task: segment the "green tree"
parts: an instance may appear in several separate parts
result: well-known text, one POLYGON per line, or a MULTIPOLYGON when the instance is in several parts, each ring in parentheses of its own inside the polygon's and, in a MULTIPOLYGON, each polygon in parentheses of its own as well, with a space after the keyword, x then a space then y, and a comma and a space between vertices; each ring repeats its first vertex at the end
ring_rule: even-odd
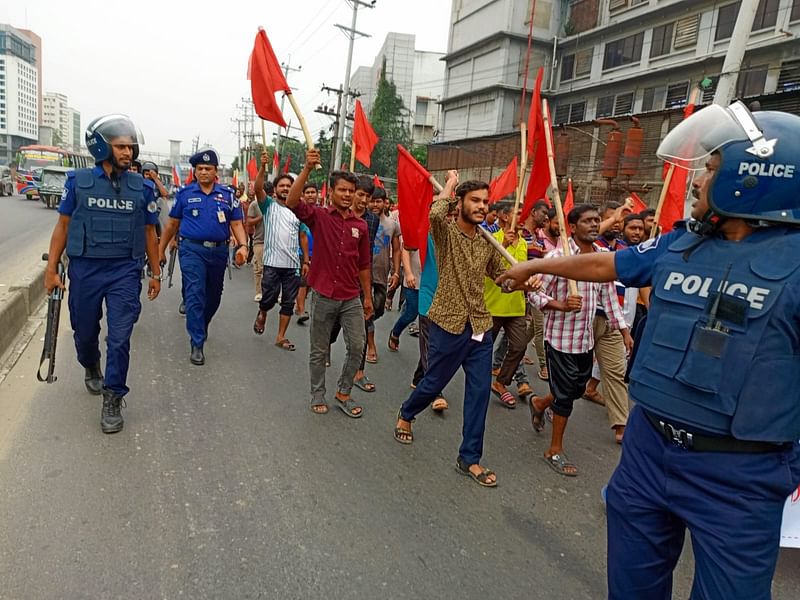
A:
POLYGON ((370 171, 384 177, 396 178, 397 172, 397 144, 401 144, 407 148, 411 147, 411 135, 407 124, 410 114, 397 92, 395 83, 388 79, 386 73, 386 64, 384 60, 375 99, 370 112, 370 122, 380 139, 372 154, 370 171))
POLYGON ((52 132, 52 143, 54 147, 60 147, 63 143, 62 135, 59 129, 54 128, 52 132))

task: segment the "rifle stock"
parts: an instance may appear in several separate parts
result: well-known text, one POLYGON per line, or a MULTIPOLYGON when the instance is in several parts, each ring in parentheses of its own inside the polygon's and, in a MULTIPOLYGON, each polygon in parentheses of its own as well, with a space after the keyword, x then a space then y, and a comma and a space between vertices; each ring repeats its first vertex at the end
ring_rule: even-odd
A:
MULTIPOLYGON (((57 340, 59 327, 61 302, 65 291, 59 287, 55 287, 48 297, 48 303, 47 318, 44 345, 37 374, 37 379, 41 382, 54 383, 57 379, 54 373, 57 340), (41 372, 42 366, 47 361, 47 373, 44 378, 41 372)), ((63 284, 65 280, 65 271, 63 261, 60 259, 57 266, 58 274, 63 284)), ((49 259, 48 254, 44 254, 42 258, 45 262, 49 259)))
POLYGON ((173 287, 173 276, 177 254, 177 247, 173 247, 170 251, 169 259, 168 264, 168 288, 173 287))

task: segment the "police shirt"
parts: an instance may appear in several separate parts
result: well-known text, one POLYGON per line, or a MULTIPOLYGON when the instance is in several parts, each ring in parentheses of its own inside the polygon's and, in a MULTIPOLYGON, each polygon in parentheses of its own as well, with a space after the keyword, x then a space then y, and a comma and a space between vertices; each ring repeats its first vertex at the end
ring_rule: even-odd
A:
POLYGON ((221 242, 230 238, 230 224, 234 221, 240 221, 244 218, 239 201, 235 196, 233 189, 219 184, 214 184, 213 188, 209 194, 204 194, 199 183, 195 182, 181 188, 175 195, 175 200, 169 214, 170 217, 181 220, 179 235, 186 238, 201 241, 221 242))
MULTIPOLYGON (((61 200, 57 209, 59 213, 71 217, 76 207, 75 181, 74 172, 69 172, 67 177, 62 194, 61 200)), ((156 201, 156 195, 153 183, 144 179, 145 215, 145 223, 148 225, 154 225, 158 223, 158 207, 156 201)), ((96 166, 92 168, 92 176, 109 179, 102 167, 96 166)), ((98 208, 111 211, 116 210, 113 205, 107 200, 103 200, 107 206, 98 206, 98 208)))

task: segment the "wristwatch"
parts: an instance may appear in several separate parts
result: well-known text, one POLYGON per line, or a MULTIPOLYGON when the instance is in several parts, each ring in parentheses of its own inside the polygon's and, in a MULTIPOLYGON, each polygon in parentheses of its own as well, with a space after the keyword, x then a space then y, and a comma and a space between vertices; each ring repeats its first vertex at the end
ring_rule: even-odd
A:
POLYGON ((150 279, 156 280, 159 281, 159 282, 164 280, 163 274, 160 273, 158 276, 150 274, 150 279))

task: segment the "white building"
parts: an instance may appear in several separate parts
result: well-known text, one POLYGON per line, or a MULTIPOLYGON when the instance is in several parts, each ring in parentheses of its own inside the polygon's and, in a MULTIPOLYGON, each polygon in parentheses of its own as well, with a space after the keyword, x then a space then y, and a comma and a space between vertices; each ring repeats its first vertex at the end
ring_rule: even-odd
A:
POLYGON ((19 146, 35 143, 38 138, 38 74, 35 61, 35 47, 25 35, 8 25, 0 24, 0 162, 11 162, 19 146))
POLYGON ((48 92, 43 97, 43 125, 51 127, 57 132, 62 147, 76 151, 80 150, 81 142, 80 119, 80 113, 68 106, 68 99, 66 95, 58 93, 48 92))
POLYGON ((385 67, 387 78, 394 83, 408 113, 407 117, 415 144, 430 142, 438 125, 438 109, 437 102, 443 92, 445 66, 441 59, 445 56, 441 53, 415 50, 415 35, 389 32, 371 67, 362 66, 357 68, 351 77, 350 84, 351 91, 360 93, 360 100, 366 113, 369 114, 376 95, 381 73, 385 67))

